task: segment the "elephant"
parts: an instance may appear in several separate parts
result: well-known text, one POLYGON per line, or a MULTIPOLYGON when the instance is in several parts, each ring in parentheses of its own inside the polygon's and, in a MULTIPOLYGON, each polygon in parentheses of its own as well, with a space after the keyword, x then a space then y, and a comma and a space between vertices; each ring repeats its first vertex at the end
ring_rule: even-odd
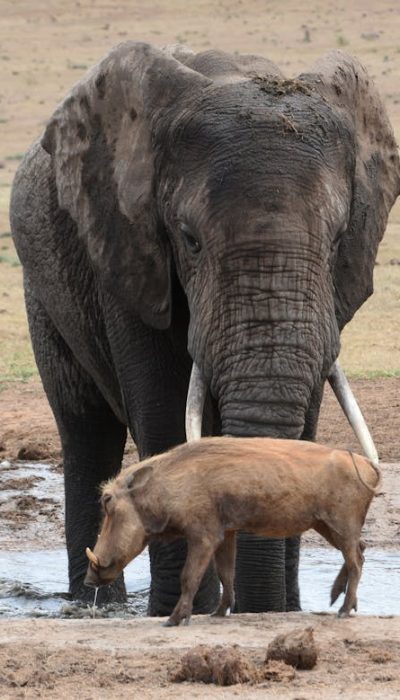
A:
MULTIPOLYGON (((141 459, 164 451, 185 441, 185 419, 191 440, 203 434, 314 440, 324 383, 330 378, 344 407, 350 403, 337 363, 341 331, 373 290, 373 267, 390 210, 400 190, 400 166, 397 146, 385 109, 369 75, 356 59, 338 50, 329 51, 298 77, 289 80, 273 62, 259 56, 230 54, 215 50, 195 53, 182 45, 158 49, 146 43, 127 41, 115 47, 71 89, 21 163, 13 184, 10 213, 13 236, 23 268, 26 305, 36 363, 61 436, 65 477, 65 522, 71 595, 85 601, 94 594, 83 585, 86 569, 85 549, 94 545, 100 522, 99 485, 119 472, 129 429, 141 459)), ((238 612, 299 610, 299 539, 266 539, 241 532, 238 541, 235 586, 238 612)), ((149 614, 169 616, 180 595, 180 574, 186 555, 185 541, 151 543, 149 614)), ((220 592, 214 566, 209 565, 194 602, 194 613, 208 613, 216 607, 220 592)), ((101 602, 125 600, 123 577, 99 592, 101 602)))

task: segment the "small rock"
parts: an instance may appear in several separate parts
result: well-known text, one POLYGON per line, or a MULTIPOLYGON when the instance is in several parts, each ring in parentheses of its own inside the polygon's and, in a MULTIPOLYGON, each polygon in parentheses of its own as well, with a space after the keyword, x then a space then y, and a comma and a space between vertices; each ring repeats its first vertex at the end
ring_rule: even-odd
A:
POLYGON ((316 665, 318 655, 313 633, 313 628, 310 627, 303 630, 290 632, 286 634, 278 635, 269 645, 267 651, 266 662, 273 660, 281 661, 298 669, 311 669, 316 665))
POLYGON ((7 460, 4 460, 0 462, 0 467, 4 469, 9 469, 11 467, 11 463, 7 460))
POLYGON ((361 34, 361 38, 371 41, 372 40, 377 40, 380 38, 380 34, 377 32, 371 32, 367 33, 363 33, 361 34))

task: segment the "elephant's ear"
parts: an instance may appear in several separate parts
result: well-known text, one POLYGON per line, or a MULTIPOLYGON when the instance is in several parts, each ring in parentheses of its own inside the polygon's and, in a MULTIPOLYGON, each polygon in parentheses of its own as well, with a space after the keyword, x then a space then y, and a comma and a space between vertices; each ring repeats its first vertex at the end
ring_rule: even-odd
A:
POLYGON ((334 271, 335 301, 337 318, 340 329, 349 321, 357 310, 373 291, 373 270, 378 246, 386 227, 389 212, 400 191, 400 166, 397 144, 385 109, 378 93, 364 67, 355 59, 340 51, 331 51, 322 56, 311 68, 309 73, 298 76, 317 91, 340 114, 346 125, 352 131, 355 145, 355 163, 349 224, 339 243, 334 271))
POLYGON ((146 44, 127 42, 116 47, 75 86, 50 120, 42 139, 42 146, 52 157, 55 175, 59 206, 67 211, 77 224, 78 234, 85 242, 90 259, 104 288, 114 294, 126 306, 135 310, 145 322, 157 328, 168 328, 171 311, 169 255, 169 246, 157 217, 155 201, 154 155, 151 140, 151 120, 185 91, 209 82, 174 59, 146 44))

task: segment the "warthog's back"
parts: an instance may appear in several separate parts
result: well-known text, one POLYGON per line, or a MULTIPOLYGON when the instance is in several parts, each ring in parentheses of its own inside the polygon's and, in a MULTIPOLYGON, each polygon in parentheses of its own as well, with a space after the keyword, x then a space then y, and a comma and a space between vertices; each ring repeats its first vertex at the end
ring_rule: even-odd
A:
POLYGON ((350 453, 303 441, 281 440, 266 438, 207 438, 198 442, 182 446, 156 459, 155 477, 161 481, 167 492, 170 506, 175 512, 185 510, 185 517, 199 513, 211 518, 218 517, 225 529, 246 529, 260 532, 262 527, 269 536, 281 536, 297 533, 312 527, 317 520, 325 520, 333 510, 346 519, 352 512, 358 517, 363 518, 373 495, 372 491, 378 478, 368 460, 355 454, 359 474, 355 468, 350 453))

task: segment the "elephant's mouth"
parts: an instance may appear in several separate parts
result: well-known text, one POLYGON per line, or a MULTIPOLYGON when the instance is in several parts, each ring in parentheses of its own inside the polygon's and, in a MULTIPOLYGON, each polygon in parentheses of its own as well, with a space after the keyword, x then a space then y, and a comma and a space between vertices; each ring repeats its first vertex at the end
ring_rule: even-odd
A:
MULTIPOLYGON (((328 379, 339 403, 353 430, 365 454, 373 463, 377 464, 379 460, 377 451, 366 423, 345 375, 337 359, 333 364, 329 373, 328 379)), ((197 365, 193 363, 187 398, 186 411, 186 436, 188 443, 201 438, 202 428, 202 417, 207 390, 207 386, 197 365)))

